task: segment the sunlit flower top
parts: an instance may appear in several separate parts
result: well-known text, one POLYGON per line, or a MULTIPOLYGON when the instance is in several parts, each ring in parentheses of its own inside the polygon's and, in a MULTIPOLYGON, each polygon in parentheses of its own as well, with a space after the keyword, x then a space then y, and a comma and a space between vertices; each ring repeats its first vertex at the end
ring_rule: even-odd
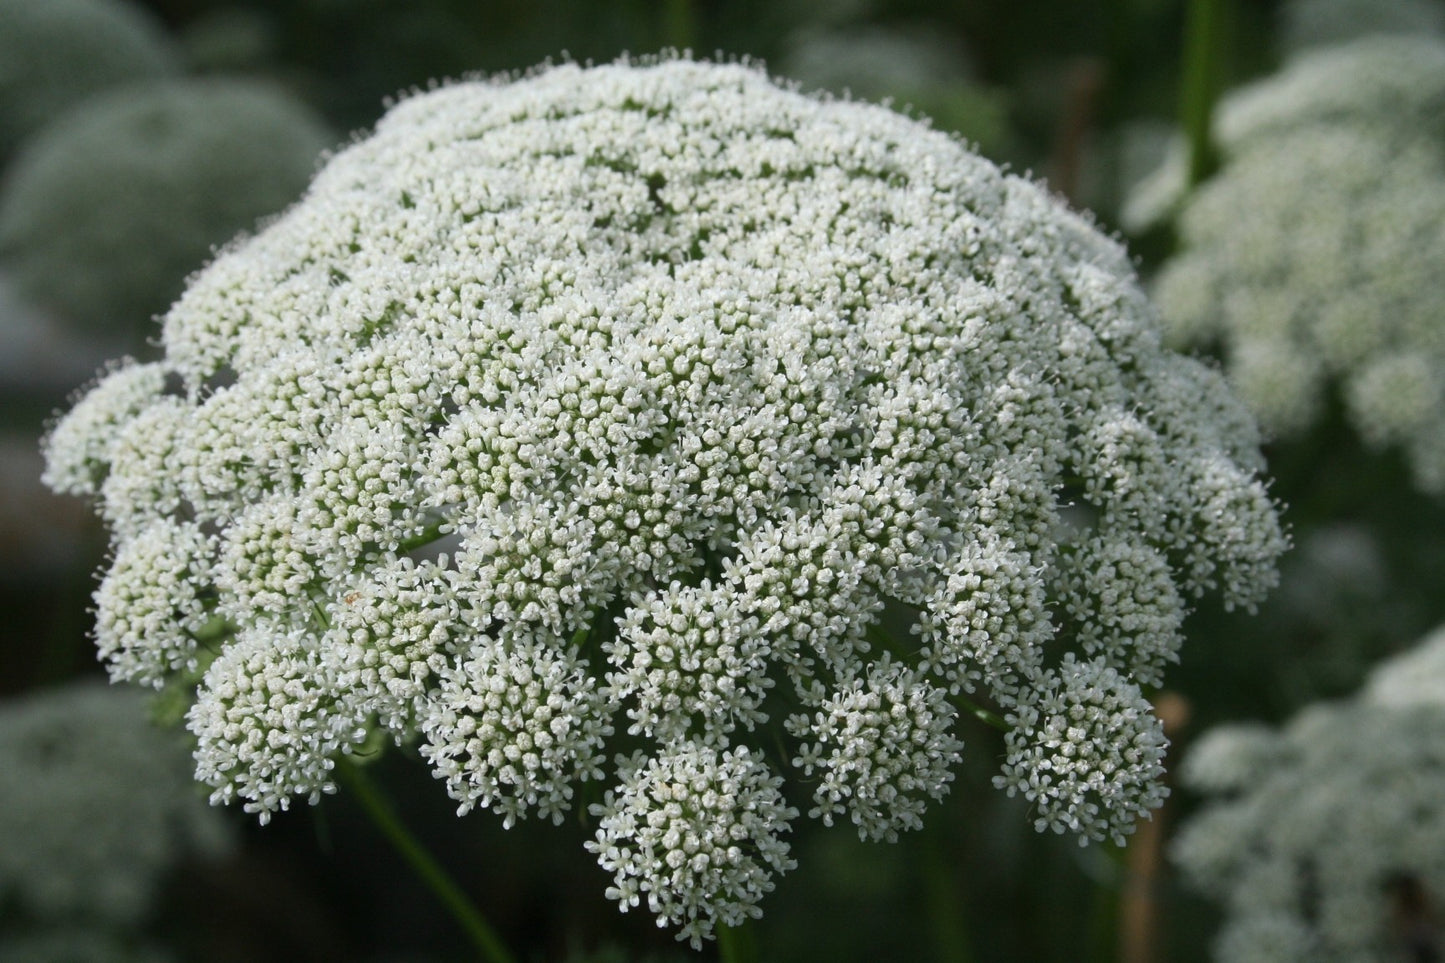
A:
POLYGON ((1163 735, 1138 687, 1156 684, 1176 653, 1186 600, 1218 588, 1227 604, 1251 606, 1270 586, 1283 538, 1263 483, 1252 422, 1212 370, 1163 350, 1124 251, 1028 180, 1004 174, 947 136, 881 108, 795 94, 749 66, 672 61, 544 69, 522 79, 460 83, 406 99, 324 169, 297 207, 200 273, 163 323, 164 360, 110 371, 49 435, 47 481, 58 491, 97 495, 116 542, 98 597, 98 645, 115 678, 200 685, 190 715, 200 779, 262 817, 333 788, 333 764, 387 734, 418 745, 460 808, 561 819, 581 780, 605 780, 593 848, 624 908, 642 903, 694 942, 747 916, 786 868, 792 792, 811 793, 811 815, 851 822, 865 838, 892 839, 946 792, 961 745, 953 730, 960 698, 990 704, 1010 725, 1000 786, 1031 799, 1040 825, 1094 839, 1122 836, 1159 798, 1163 735))
POLYGON ((121 934, 136 927, 154 907, 164 875, 185 857, 217 855, 231 842, 224 819, 209 807, 188 776, 186 740, 150 724, 143 694, 86 681, 0 701, 0 901, 18 913, 15 921, 39 928, 82 924, 121 934))
MULTIPOLYGON (((1185 201, 1177 219, 1181 251, 1162 268, 1154 289, 1175 344, 1221 342, 1230 377, 1267 432, 1282 438, 1296 436, 1320 418, 1330 392, 1338 389, 1352 425, 1370 445, 1402 447, 1422 491, 1445 491, 1445 273, 1445 103, 1445 42, 1397 37, 1366 40, 1302 57, 1276 77, 1244 89, 1222 104, 1216 133, 1225 156, 1223 168, 1185 201)), ((1136 220, 1148 220, 1172 191, 1158 182, 1141 187, 1134 199, 1136 220)))
POLYGON ((1413 650, 1381 666, 1356 700, 1308 708, 1280 730, 1253 724, 1222 726, 1201 739, 1184 761, 1184 782, 1215 798, 1182 828, 1172 855, 1195 885, 1224 903, 1226 919, 1215 944, 1215 958, 1230 963, 1375 963, 1424 958, 1405 951, 1427 940, 1437 953, 1445 942, 1432 917, 1445 893, 1445 811, 1439 804, 1445 790, 1445 629, 1440 629, 1413 650))

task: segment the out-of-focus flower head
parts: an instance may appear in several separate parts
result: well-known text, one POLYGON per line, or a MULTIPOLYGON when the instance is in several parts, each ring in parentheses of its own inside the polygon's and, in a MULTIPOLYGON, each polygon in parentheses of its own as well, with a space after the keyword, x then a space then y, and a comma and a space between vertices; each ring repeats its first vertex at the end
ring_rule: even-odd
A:
POLYGON ((8 963, 118 963, 172 963, 174 955, 161 947, 136 941, 123 934, 117 934, 100 929, 71 925, 63 928, 50 928, 22 934, 8 932, 0 935, 0 957, 8 963))
MULTIPOLYGON (((1433 36, 1368 36, 1304 53, 1273 75, 1234 90, 1221 99, 1214 114, 1213 138, 1227 168, 1232 158, 1298 130, 1318 127, 1362 129, 1394 147, 1439 140, 1440 119, 1445 110, 1445 43, 1433 36)), ((1141 180, 1122 211, 1124 224, 1131 232, 1142 232, 1177 214, 1187 192, 1187 149, 1180 137, 1152 175, 1141 180)))
POLYGON ((1228 605, 1253 606, 1270 587, 1284 538, 1262 481, 1254 425, 1214 371, 1164 349, 1124 251, 1029 180, 1005 174, 952 138, 878 106, 803 96, 746 65, 667 61, 543 69, 519 79, 459 83, 402 101, 368 137, 335 157, 288 214, 213 261, 163 320, 164 360, 111 369, 48 435, 46 481, 58 491, 95 496, 114 533, 114 555, 96 596, 98 646, 115 679, 197 688, 188 723, 198 740, 197 778, 261 817, 335 789, 333 766, 385 734, 419 748, 460 808, 562 820, 581 781, 607 780, 592 848, 623 907, 645 906, 694 942, 751 916, 790 858, 791 788, 812 793, 811 815, 850 822, 865 839, 893 839, 947 792, 962 745, 954 731, 961 699, 980 700, 1008 720, 1008 757, 996 784, 1033 802, 1040 827, 1117 841, 1162 798, 1163 733, 1142 692, 1176 658, 1186 601, 1216 589, 1228 605))
POLYGON ((141 5, 123 0, 0 0, 0 164, 16 149, 24 139, 88 97, 128 82, 156 79, 177 72, 179 60, 165 37, 163 28, 141 5))
POLYGON ((1377 36, 1316 50, 1289 62, 1280 72, 1230 93, 1221 104, 1217 116, 1217 137, 1226 154, 1241 152, 1289 131, 1321 125, 1365 128, 1399 146, 1420 142, 1431 144, 1441 139, 1440 120, 1445 110, 1445 42, 1436 37, 1377 36))
POLYGON ((152 907, 165 874, 184 858, 218 855, 230 844, 225 820, 205 803, 188 776, 187 739, 151 724, 142 692, 85 682, 0 700, 0 897, 42 928, 86 924, 116 933, 137 927, 152 907))
POLYGON ((887 101, 916 109, 941 128, 958 133, 987 154, 999 150, 1010 135, 1001 96, 973 81, 970 57, 960 44, 930 24, 889 27, 876 25, 835 28, 805 27, 791 38, 786 55, 778 65, 781 72, 809 90, 817 89, 873 101, 887 101))
MULTIPOLYGON (((1445 635, 1442 628, 1414 649, 1380 666, 1360 696, 1351 701, 1311 706, 1280 730, 1252 724, 1223 726, 1211 731, 1193 747, 1182 769, 1183 783, 1214 798, 1180 831, 1172 854, 1192 883, 1224 904, 1225 920, 1215 946, 1216 959, 1340 963, 1384 963, 1403 958, 1406 939, 1430 938, 1426 913, 1403 902, 1402 885, 1439 900, 1445 892, 1445 772, 1445 635)), ((1432 933, 1438 951, 1441 933, 1432 933)))
POLYGON ((1280 27, 1281 44, 1286 54, 1293 55, 1315 48, 1329 46, 1373 35, 1423 36, 1445 34, 1445 8, 1436 0, 1290 0, 1281 8, 1280 27))
POLYGON ((274 87, 248 80, 174 80, 126 87, 88 100, 29 141, 15 160, 0 196, 0 258, 15 286, 35 302, 80 325, 99 330, 137 330, 181 293, 187 274, 199 267, 213 249, 298 197, 331 139, 322 122, 304 105, 274 87))
POLYGON ((1364 698, 1373 703, 1391 706, 1429 705, 1445 707, 1445 626, 1442 626, 1408 651, 1382 664, 1372 672, 1364 691, 1364 698))
POLYGON ((261 9, 239 6, 219 7, 202 14, 188 24, 178 39, 190 71, 203 74, 216 74, 263 71, 275 60, 281 41, 279 26, 271 16, 261 9))
POLYGON ((1421 491, 1445 492, 1445 276, 1438 270, 1445 253, 1445 43, 1432 39, 1374 38, 1304 56, 1275 77, 1241 90, 1222 103, 1216 132, 1225 157, 1222 169, 1185 200, 1177 218, 1181 251, 1161 268, 1154 290, 1175 344, 1222 344, 1229 376, 1269 435, 1295 437, 1319 419, 1331 391, 1340 393, 1354 429, 1372 446, 1402 448, 1421 491))

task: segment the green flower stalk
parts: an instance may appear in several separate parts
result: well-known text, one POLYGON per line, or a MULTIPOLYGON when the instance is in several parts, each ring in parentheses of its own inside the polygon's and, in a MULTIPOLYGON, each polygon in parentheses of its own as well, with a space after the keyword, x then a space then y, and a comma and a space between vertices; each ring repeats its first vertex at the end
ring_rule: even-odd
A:
POLYGON ((1284 540, 1263 482, 1253 423, 1213 371, 1163 349, 1125 252, 1033 182, 1001 172, 951 137, 877 106, 803 96, 747 65, 671 60, 544 68, 520 78, 452 84, 398 103, 369 136, 333 157, 297 206, 200 272, 162 322, 163 360, 112 369, 48 435, 46 481, 56 490, 95 497, 116 538, 96 599, 98 646, 115 679, 197 688, 189 716, 200 780, 261 818, 336 790, 337 762, 386 736, 417 749, 463 812, 563 820, 583 782, 602 782, 590 844, 623 910, 642 906, 695 945, 754 916, 777 875, 794 868, 787 835, 800 816, 850 823, 864 839, 892 840, 947 793, 963 746, 954 729, 961 700, 985 706, 1010 729, 998 787, 1028 797, 1040 828, 1118 841, 1160 800, 1164 739, 1143 692, 1177 656, 1185 601, 1217 589, 1229 605, 1252 606, 1270 587, 1284 540))

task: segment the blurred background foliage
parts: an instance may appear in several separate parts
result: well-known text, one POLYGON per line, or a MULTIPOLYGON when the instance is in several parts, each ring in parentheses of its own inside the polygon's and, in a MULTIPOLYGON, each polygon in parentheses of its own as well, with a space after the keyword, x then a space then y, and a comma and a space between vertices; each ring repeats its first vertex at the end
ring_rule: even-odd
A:
MULTIPOLYGON (((0 605, 0 705, 59 691, 66 682, 100 675, 87 636, 92 575, 106 548, 85 507, 42 490, 37 445, 48 418, 107 357, 152 354, 153 321, 213 250, 300 194, 322 150, 370 127, 390 97, 450 76, 523 70, 547 59, 601 60, 670 48, 759 60, 804 86, 890 102, 960 134, 992 159, 1044 179, 1111 231, 1123 232, 1125 204, 1160 164, 1179 163, 1187 0, 216 0, 0 0, 0 605)), ((1161 854, 1172 826, 1198 802, 1181 792, 1126 852, 1033 833, 1025 806, 987 787, 1000 741, 991 729, 959 723, 968 749, 951 797, 896 846, 861 844, 848 828, 798 823, 799 869, 782 879, 752 931, 762 960, 1181 961, 1205 960, 1216 912, 1180 886, 1161 854)), ((1265 449, 1295 542, 1280 589, 1255 617, 1204 604, 1192 618, 1182 664, 1171 673, 1177 753, 1215 722, 1283 720, 1303 705, 1353 691, 1371 666, 1445 620, 1445 499, 1418 491, 1400 454, 1368 448, 1352 430, 1336 392, 1309 428, 1265 449)), ((178 858, 144 918, 118 934, 48 933, 13 889, 0 886, 0 932, 18 959, 421 961, 466 958, 462 935, 343 794, 259 828, 238 812, 221 813, 239 842, 232 848, 178 858)), ((641 913, 622 915, 603 896, 603 875, 583 851, 584 826, 522 824, 508 832, 485 813, 461 819, 422 768, 395 753, 376 768, 403 816, 474 896, 522 961, 620 961, 696 959, 641 913)), ((1373 32, 1437 35, 1445 24, 1442 0, 1209 0, 1220 20, 1208 84, 1221 92, 1276 73, 1290 56, 1373 32)), ((1146 281, 1175 253, 1178 240, 1164 208, 1128 238, 1146 281)), ((8 834, 25 831, 0 812, 0 851, 8 834)), ((1439 104, 1420 123, 1445 133, 1439 104)))

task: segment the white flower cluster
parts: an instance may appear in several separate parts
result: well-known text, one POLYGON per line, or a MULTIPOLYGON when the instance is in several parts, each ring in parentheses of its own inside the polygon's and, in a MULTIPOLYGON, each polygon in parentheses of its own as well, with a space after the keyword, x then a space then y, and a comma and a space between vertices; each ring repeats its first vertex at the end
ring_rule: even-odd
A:
MULTIPOLYGON (((1445 125, 1445 42, 1427 38, 1380 37, 1317 52, 1295 61, 1278 76, 1243 89, 1221 104, 1216 133, 1225 156, 1224 167, 1185 201, 1178 217, 1181 252, 1162 267, 1154 291, 1177 344, 1220 342, 1231 379, 1268 433, 1287 438, 1301 433, 1321 416, 1329 391, 1339 390, 1354 428, 1373 447, 1401 446, 1422 491, 1445 492, 1445 314, 1445 281, 1437 267, 1445 255, 1445 125)), ((1158 208, 1158 184, 1141 188, 1136 201, 1158 208)))
POLYGON ((1117 838, 1157 799, 1163 740, 1141 692, 1175 656, 1185 601, 1217 588, 1229 605, 1252 606, 1270 587, 1284 540, 1263 482, 1253 423, 1214 371, 1164 350, 1124 252, 1028 180, 1004 174, 953 139, 879 107, 801 96, 748 66, 672 61, 545 69, 520 80, 460 83, 402 101, 369 137, 334 157, 297 207, 202 271, 163 322, 164 361, 112 370, 49 435, 47 481, 57 490, 95 496, 115 536, 114 560, 98 593, 98 645, 115 678, 198 687, 190 715, 199 779, 261 817, 334 788, 334 762, 383 733, 419 747, 461 809, 561 818, 581 780, 612 779, 594 847, 625 907, 640 902, 695 941, 750 914, 788 860, 783 772, 815 782, 815 816, 847 815, 866 838, 891 839, 945 793, 958 752, 956 699, 983 699, 1019 726, 1003 785, 1034 797, 1045 821, 1090 839, 1117 838))
POLYGON ((185 856, 219 854, 230 843, 222 817, 208 807, 188 776, 185 740, 151 725, 142 693, 86 682, 0 701, 0 901, 20 908, 24 917, 41 927, 91 926, 122 933, 132 930, 151 909, 164 874, 185 856))
POLYGON ((443 666, 439 673, 439 691, 427 701, 419 724, 426 741, 420 752, 447 782, 449 795, 460 802, 459 816, 479 805, 501 812, 508 828, 531 809, 559 824, 570 805, 576 780, 602 778, 603 742, 611 733, 607 696, 586 673, 586 667, 574 653, 528 642, 510 646, 483 637, 454 665, 443 666))
POLYGON ((1352 701, 1310 707, 1279 731, 1252 724, 1219 727, 1203 738, 1184 761, 1183 778, 1193 788, 1216 797, 1184 826, 1173 848, 1173 856, 1194 884, 1223 903, 1226 917, 1214 948, 1221 961, 1381 963, 1405 958, 1412 925, 1424 924, 1423 909, 1403 902, 1397 888, 1408 885, 1438 901, 1445 892, 1445 812, 1438 803, 1445 794, 1445 632, 1442 628, 1415 650, 1382 665, 1362 694, 1352 701))
POLYGON ((698 948, 717 923, 733 927, 762 914, 756 903, 773 888, 772 876, 794 868, 787 843, 781 838, 798 812, 786 804, 781 793, 782 777, 755 751, 744 745, 728 749, 681 739, 668 744, 650 756, 640 752, 618 761, 619 783, 592 812, 600 818, 596 839, 585 846, 598 855, 601 868, 615 873, 615 885, 607 889, 608 898, 618 900, 623 911, 638 905, 643 895, 660 926, 674 921, 683 923, 677 936, 698 948))
POLYGON ((921 829, 926 802, 919 794, 942 800, 963 746, 951 733, 956 710, 948 703, 946 690, 931 684, 920 674, 891 661, 886 655, 871 666, 867 678, 840 685, 813 717, 797 716, 787 721, 790 729, 801 739, 816 738, 817 743, 805 743, 793 764, 800 767, 805 777, 821 774, 814 792, 815 807, 808 814, 831 826, 834 814, 849 814, 862 839, 896 841, 898 829, 921 829))
POLYGON ((1037 812, 1036 829, 1078 833, 1081 845, 1105 827, 1119 845, 1138 817, 1145 817, 1167 797, 1162 761, 1167 742, 1160 722, 1136 685, 1112 666, 1096 661, 1078 662, 1070 652, 1057 672, 1046 671, 1006 717, 1012 728, 1006 736, 1007 757, 994 785, 1029 799, 1037 812))

